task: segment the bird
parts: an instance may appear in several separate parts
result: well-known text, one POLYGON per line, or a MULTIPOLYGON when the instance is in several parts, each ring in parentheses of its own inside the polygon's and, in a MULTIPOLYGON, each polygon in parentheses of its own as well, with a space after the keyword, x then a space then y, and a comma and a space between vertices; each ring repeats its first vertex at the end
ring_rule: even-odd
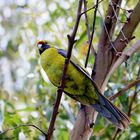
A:
MULTIPOLYGON (((127 129, 130 123, 130 120, 128 116, 124 113, 103 95, 102 95, 100 90, 95 82, 91 77, 89 73, 87 72, 85 68, 81 67, 80 62, 73 56, 72 56, 68 65, 67 71, 66 71, 64 88, 63 90, 65 94, 69 96, 73 99, 79 102, 84 105, 93 107, 100 115, 104 117, 111 122, 117 127, 122 130, 127 129)), ((43 69, 48 77, 50 81, 55 87, 59 87, 62 75, 65 62, 67 56, 67 52, 65 50, 56 48, 48 43, 48 41, 40 40, 37 44, 40 57, 40 63, 43 69)))

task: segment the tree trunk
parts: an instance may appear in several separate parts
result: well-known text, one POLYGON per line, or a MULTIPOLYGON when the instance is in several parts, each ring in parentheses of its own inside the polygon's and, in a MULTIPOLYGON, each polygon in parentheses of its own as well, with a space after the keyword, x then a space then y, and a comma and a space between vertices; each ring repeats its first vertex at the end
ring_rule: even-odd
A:
MULTIPOLYGON (((121 53, 130 41, 131 41, 132 35, 138 24, 140 20, 140 16, 139 12, 140 6, 140 1, 139 1, 131 14, 121 30, 118 36, 113 43, 112 38, 112 37, 114 33, 115 26, 118 19, 119 9, 117 5, 121 5, 121 0, 113 0, 111 1, 113 2, 109 3, 107 12, 99 41, 98 46, 98 51, 95 60, 94 68, 94 72, 92 75, 92 77, 101 90, 103 94, 106 86, 111 75, 115 70, 113 67, 117 59, 121 58, 121 53), (114 18, 111 17, 116 17, 114 18)), ((73 130, 71 131, 70 138, 72 140, 89 140, 93 132, 92 124, 95 123, 98 114, 94 109, 90 107, 84 106, 79 110, 75 124, 73 130)))

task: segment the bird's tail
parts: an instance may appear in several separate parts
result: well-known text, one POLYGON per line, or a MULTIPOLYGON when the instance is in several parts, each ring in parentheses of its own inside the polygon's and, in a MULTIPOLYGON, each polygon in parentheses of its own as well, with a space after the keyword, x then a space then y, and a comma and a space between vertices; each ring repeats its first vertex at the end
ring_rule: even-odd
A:
POLYGON ((101 94, 99 92, 98 97, 99 95, 99 101, 92 105, 95 109, 98 112, 103 116, 106 118, 119 128, 121 129, 125 129, 129 127, 128 126, 130 123, 129 117, 124 113, 122 112, 114 105, 106 98, 101 94))

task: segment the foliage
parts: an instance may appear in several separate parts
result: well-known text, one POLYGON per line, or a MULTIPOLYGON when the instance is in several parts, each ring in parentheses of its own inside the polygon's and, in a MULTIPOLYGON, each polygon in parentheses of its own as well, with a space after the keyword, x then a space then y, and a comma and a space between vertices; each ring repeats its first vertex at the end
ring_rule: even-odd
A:
MULTIPOLYGON (((71 33, 75 21, 75 17, 78 1, 70 0, 66 1, 62 0, 44 1, 46 0, 31 0, 15 1, 9 0, 9 1, 0 1, 0 132, 17 126, 21 124, 34 124, 46 132, 48 128, 56 93, 56 88, 50 83, 40 67, 38 51, 36 46, 37 40, 48 40, 53 45, 67 50, 67 34, 71 33)), ((67 140, 69 137, 69 133, 72 127, 79 107, 75 101, 64 95, 61 104, 54 134, 54 139, 67 140)), ((122 65, 113 75, 109 83, 105 94, 109 96, 125 86, 129 82, 136 79, 140 60, 140 53, 136 53, 129 61, 122 65)), ((16 129, 12 130, 0 135, 0 139, 12 138, 13 140, 25 138, 28 139, 44 139, 44 135, 39 131, 33 127, 23 126, 16 129)), ((139 132, 140 126, 139 124, 140 110, 139 106, 140 102, 140 97, 139 94, 133 106, 132 115, 132 123, 129 129, 119 137, 120 140, 129 139, 137 139, 140 137, 139 132)), ((87 48, 85 44, 88 39, 86 33, 85 20, 83 15, 78 31, 77 40, 73 53, 84 65, 87 48)), ((99 116, 95 125, 94 132, 95 136, 92 137, 91 140, 106 139, 110 139, 115 131, 115 127, 99 116)), ((98 14, 93 42, 95 50, 97 50, 97 44, 103 23, 103 19, 107 6, 107 1, 104 1, 100 3, 99 9, 102 15, 98 14)), ((127 112, 130 101, 134 93, 135 88, 131 88, 122 96, 116 99, 114 103, 127 112)), ((128 7, 133 8, 136 2, 124 1, 123 0, 122 7, 128 9, 128 7)), ((94 61, 93 55, 90 54, 88 69, 90 72, 94 61)), ((135 32, 136 38, 131 42, 134 43, 140 36, 140 25, 135 32)), ((92 27, 93 14, 93 10, 88 12, 89 21, 91 21, 90 28, 92 27)), ((120 18, 123 22, 125 19, 126 11, 121 10, 120 18)), ((119 21, 116 28, 116 35, 117 35, 122 25, 119 21)), ((94 1, 88 0, 88 8, 92 7, 94 1)))

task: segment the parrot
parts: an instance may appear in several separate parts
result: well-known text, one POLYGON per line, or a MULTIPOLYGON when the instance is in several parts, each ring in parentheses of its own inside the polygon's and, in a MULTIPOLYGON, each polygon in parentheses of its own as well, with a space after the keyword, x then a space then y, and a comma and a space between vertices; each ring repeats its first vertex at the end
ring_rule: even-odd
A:
MULTIPOLYGON (((103 95, 102 95, 100 90, 95 82, 91 77, 89 73, 86 70, 86 69, 81 66, 79 61, 75 58, 77 57, 72 56, 70 59, 66 73, 64 87, 63 92, 67 95, 71 97, 73 99, 79 102, 84 105, 93 107, 100 115, 104 117, 111 122, 117 127, 122 130, 127 129, 130 123, 130 120, 128 116, 124 113, 117 107, 103 95)), ((41 66, 45 72, 48 77, 50 81, 55 87, 59 87, 62 76, 66 57, 67 57, 67 53, 65 50, 56 48, 56 47, 51 46, 48 42, 43 40, 44 41, 38 41, 37 46, 38 46, 38 50, 40 57, 40 62, 41 66)))

